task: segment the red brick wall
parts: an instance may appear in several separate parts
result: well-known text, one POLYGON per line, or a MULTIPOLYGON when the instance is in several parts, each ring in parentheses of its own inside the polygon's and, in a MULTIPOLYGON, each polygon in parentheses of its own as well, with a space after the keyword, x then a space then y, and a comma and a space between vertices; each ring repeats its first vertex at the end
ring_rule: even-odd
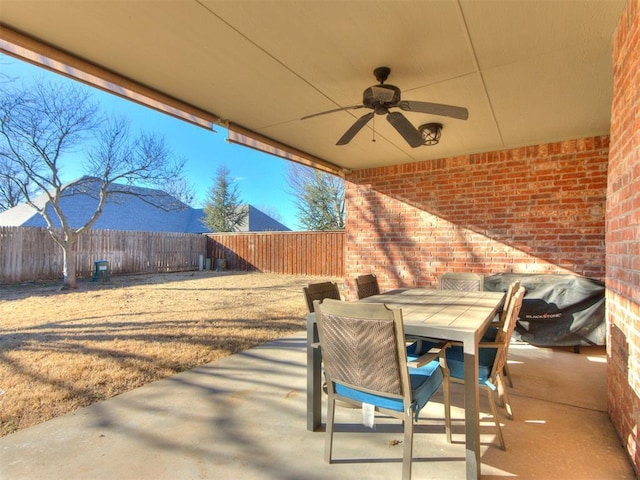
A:
POLYGON ((640 473, 639 425, 640 419, 640 241, 640 121, 638 115, 640 104, 640 8, 638 0, 629 0, 613 40, 614 85, 612 111, 611 140, 606 212, 606 262, 608 345, 608 384, 609 414, 623 444, 628 451, 637 473, 640 473))
POLYGON ((486 275, 502 272, 525 273, 571 273, 601 279, 605 276, 605 196, 609 136, 603 136, 387 167, 355 171, 347 177, 346 198, 347 205, 345 271, 348 286, 353 288, 353 278, 362 273, 375 272, 383 289, 401 286, 436 286, 439 274, 448 271, 475 271, 486 275))

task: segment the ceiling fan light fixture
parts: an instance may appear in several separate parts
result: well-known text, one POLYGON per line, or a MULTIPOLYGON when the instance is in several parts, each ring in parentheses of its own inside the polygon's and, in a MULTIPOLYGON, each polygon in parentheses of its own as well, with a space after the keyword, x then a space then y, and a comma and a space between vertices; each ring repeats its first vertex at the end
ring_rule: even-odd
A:
POLYGON ((425 145, 430 146, 438 144, 441 136, 443 125, 439 123, 429 123, 421 125, 418 129, 422 136, 425 145))

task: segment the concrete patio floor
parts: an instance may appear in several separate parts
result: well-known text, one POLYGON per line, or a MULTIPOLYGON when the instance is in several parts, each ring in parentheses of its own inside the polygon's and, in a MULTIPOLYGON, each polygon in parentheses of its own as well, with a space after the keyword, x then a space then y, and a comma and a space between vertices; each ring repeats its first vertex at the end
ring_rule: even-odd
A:
MULTIPOLYGON (((5 479, 308 479, 400 479, 402 444, 390 446, 402 438, 399 421, 377 417, 375 432, 365 430, 360 424, 360 411, 340 408, 335 417, 340 424, 334 440, 334 465, 323 462, 324 432, 306 431, 306 340, 303 332, 174 376, 0 439, 0 478, 5 479)), ((606 413, 606 357, 603 347, 583 347, 579 355, 568 349, 543 349, 515 343, 510 350, 510 369, 516 386, 509 390, 515 415, 513 422, 502 417, 507 451, 499 450, 485 392, 481 392, 482 474, 487 479, 509 477, 532 479, 634 479, 634 473, 606 413)), ((464 452, 462 388, 453 384, 454 444, 447 444, 444 433, 442 395, 439 391, 422 413, 414 440, 413 479, 464 479, 464 452)))

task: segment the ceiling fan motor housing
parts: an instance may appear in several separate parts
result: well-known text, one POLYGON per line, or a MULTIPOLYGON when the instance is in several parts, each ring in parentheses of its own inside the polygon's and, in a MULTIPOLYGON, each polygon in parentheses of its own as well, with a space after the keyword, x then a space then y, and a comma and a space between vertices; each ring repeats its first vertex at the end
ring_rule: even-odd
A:
POLYGON ((367 88, 363 93, 363 106, 377 110, 381 107, 385 109, 390 107, 397 106, 401 98, 401 93, 399 88, 393 85, 378 85, 367 88))

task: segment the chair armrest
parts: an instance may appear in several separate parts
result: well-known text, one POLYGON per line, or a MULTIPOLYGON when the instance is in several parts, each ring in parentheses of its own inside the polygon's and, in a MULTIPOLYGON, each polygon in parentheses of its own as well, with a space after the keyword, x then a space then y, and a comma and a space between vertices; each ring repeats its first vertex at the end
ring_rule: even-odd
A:
POLYGON ((439 358, 444 358, 444 353, 445 349, 449 346, 449 342, 443 342, 434 346, 426 353, 414 360, 407 362, 408 367, 419 368, 439 358))

